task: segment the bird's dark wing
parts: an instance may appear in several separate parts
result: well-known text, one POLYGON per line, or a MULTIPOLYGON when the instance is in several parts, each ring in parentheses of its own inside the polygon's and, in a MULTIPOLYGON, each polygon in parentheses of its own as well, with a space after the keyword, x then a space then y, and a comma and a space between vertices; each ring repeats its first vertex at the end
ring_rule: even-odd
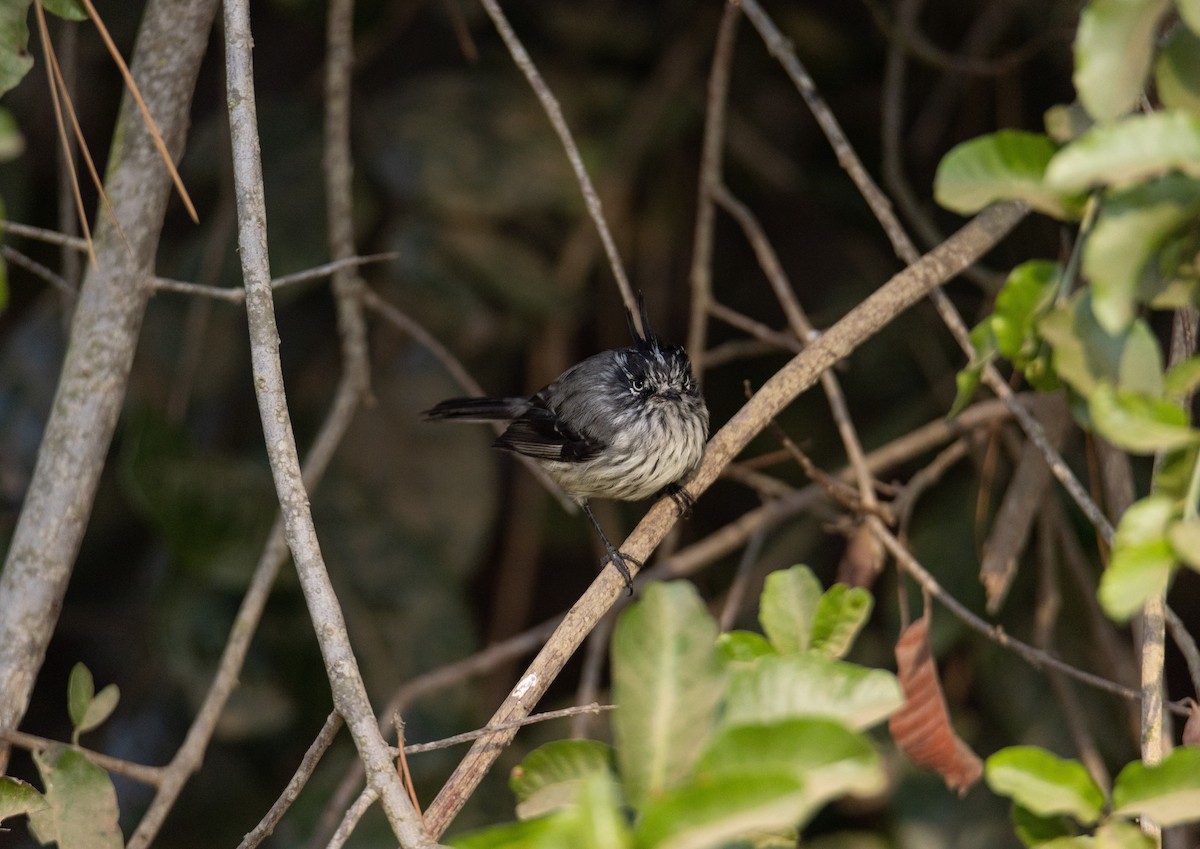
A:
POLYGON ((547 403, 542 392, 530 398, 530 407, 508 427, 500 437, 493 443, 494 447, 538 459, 566 462, 584 462, 597 456, 605 447, 604 443, 588 436, 567 425, 547 403))

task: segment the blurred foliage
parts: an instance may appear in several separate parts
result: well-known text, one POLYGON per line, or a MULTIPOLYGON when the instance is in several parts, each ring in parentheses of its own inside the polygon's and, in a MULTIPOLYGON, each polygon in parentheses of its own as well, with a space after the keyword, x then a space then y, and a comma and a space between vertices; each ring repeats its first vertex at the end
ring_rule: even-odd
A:
MULTIPOLYGON (((530 392, 583 356, 624 341, 624 316, 557 139, 484 15, 470 2, 359 1, 354 92, 355 222, 360 252, 398 251, 398 259, 362 268, 366 283, 448 345, 489 393, 530 392)), ((238 307, 160 293, 147 311, 123 419, 25 730, 65 740, 73 731, 61 695, 77 660, 122 692, 118 710, 88 737, 91 747, 145 763, 164 763, 178 747, 207 684, 273 519, 274 502, 248 366, 245 323, 238 307)), ((361 410, 312 502, 320 538, 372 698, 381 705, 398 685, 565 609, 593 576, 597 561, 585 521, 513 483, 524 471, 491 452, 486 429, 425 427, 417 412, 459 392, 431 354, 379 318, 371 316, 372 402, 361 410)), ((684 341, 706 83, 720 3, 514 0, 504 5, 574 128, 631 275, 665 337, 684 341)), ((1071 101, 1076 6, 1020 0, 926 0, 902 82, 886 70, 899 11, 884 3, 767 3, 872 173, 886 154, 880 104, 898 106, 901 126, 895 153, 913 205, 932 231, 949 232, 962 220, 934 204, 936 165, 956 143, 997 130, 1040 132, 1046 110, 1071 101)), ((757 213, 814 324, 828 326, 901 267, 798 95, 746 24, 734 52, 725 181, 757 213)), ((160 843, 181 848, 234 845, 278 796, 331 705, 302 596, 285 566, 214 744, 168 821, 160 843)), ((326 261, 320 88, 325 4, 312 0, 254 3, 255 55, 273 269, 279 275, 326 261)), ((8 263, 9 306, 0 316, 0 538, 8 540, 32 469, 66 340, 71 302, 31 273, 8 263)), ((1017 742, 1073 753, 1068 719, 1048 705, 1045 676, 939 614, 930 634, 956 730, 982 755, 1017 742)), ((869 450, 946 413, 963 358, 929 308, 920 305, 856 352, 839 372, 860 437, 869 450)), ((1016 846, 1005 802, 979 788, 960 801, 932 776, 891 761, 888 790, 872 801, 833 804, 809 824, 807 846, 1016 846)), ((182 172, 202 217, 196 228, 173 203, 157 255, 160 275, 237 287, 220 45, 215 39, 200 80, 182 172)), ((914 551, 958 600, 982 610, 976 551, 993 507, 1010 471, 1004 463, 957 466, 921 499, 907 534, 914 551)), ((281 290, 277 299, 285 377, 302 452, 311 443, 334 392, 340 364, 333 303, 322 281, 281 290)), ((0 164, 0 193, 8 220, 58 229, 58 146, 36 45, 35 69, 3 98, 15 128, 0 127, 4 148, 24 138, 24 153, 0 164)), ((514 679, 505 669, 406 707, 407 739, 425 741, 481 725, 514 679)), ((719 215, 712 275, 721 301, 775 328, 784 318, 738 229, 719 215)), ((99 162, 104 159, 122 87, 94 31, 81 22, 75 52, 80 122, 99 162)), ((803 559, 829 585, 844 545, 826 505, 775 530, 765 541, 754 578, 803 559)), ((512 800, 503 775, 537 744, 567 734, 559 725, 524 730, 453 827, 458 832, 511 817, 512 800)), ((274 836, 275 846, 304 846, 353 754, 344 735, 274 836)), ((845 460, 823 396, 810 391, 780 415, 780 424, 826 470, 845 460)), ((888 669, 900 623, 894 574, 885 573, 849 660, 888 669)), ((781 353, 717 365, 704 378, 716 428, 742 404, 744 380, 757 387, 787 360, 781 353)), ((1079 687, 1080 714, 1110 766, 1126 763, 1137 752, 1123 704, 1079 687)), ((703 537, 760 503, 753 491, 720 480, 679 530, 682 545, 703 537)), ((1059 252, 1059 225, 1031 219, 988 259, 998 269, 1059 252)), ((1011 633, 1029 638, 1041 590, 1033 568, 1022 569, 998 621, 1011 633)), ((1061 627, 1055 649, 1077 665, 1116 674, 1087 629, 1061 627)), ((1169 47, 1154 74, 1184 110, 1195 64, 1184 47, 1169 47)), ((427 805, 461 751, 410 757, 420 799, 427 805)), ((989 310, 997 287, 986 280, 954 282, 947 290, 973 323, 989 310)), ((142 3, 99 4, 124 55, 130 54, 142 3)), ((75 281, 58 248, 5 233, 4 243, 75 281)), ((720 598, 736 571, 738 551, 693 577, 705 598, 720 598)), ((1200 618, 1196 574, 1182 569, 1172 596, 1186 622, 1200 618)), ((149 799, 145 787, 115 781, 126 834, 149 799)), ((1008 319, 1033 328, 1038 292, 1010 293, 1008 319)), ((351 846, 393 845, 377 811, 362 823, 351 846)), ((1060 622, 1088 621, 1082 593, 1065 577, 1060 622)), ((617 505, 602 516, 612 535, 632 527, 644 505, 617 505)), ((579 667, 572 663, 546 698, 547 707, 572 703, 579 667)), ((1046 362, 1023 333, 1006 341, 1028 369, 1046 362)), ((1048 207, 1074 210, 1076 188, 1041 195, 1048 207)), ((751 443, 749 457, 779 448, 767 434, 751 443)), ((887 473, 905 481, 932 453, 887 473)), ((741 338, 712 321, 711 344, 741 338)), ((799 485, 802 474, 783 464, 769 471, 799 485)), ((17 758, 17 776, 35 781, 33 762, 17 758)), ((1095 540, 1083 526, 1073 529, 1092 557, 1095 540)), ((1067 455, 1075 469, 1087 468, 1081 444, 1067 455)), ((1022 175, 1046 170, 1035 149, 1022 175)), ((51 21, 56 42, 68 24, 51 21)))

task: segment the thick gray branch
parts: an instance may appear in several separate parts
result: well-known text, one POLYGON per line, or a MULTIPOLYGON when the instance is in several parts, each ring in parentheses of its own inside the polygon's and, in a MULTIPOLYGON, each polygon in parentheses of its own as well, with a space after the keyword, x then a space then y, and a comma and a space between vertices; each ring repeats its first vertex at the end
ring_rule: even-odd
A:
MULTIPOLYGON (((74 315, 68 351, 30 485, 0 579, 0 727, 14 728, 22 717, 56 623, 122 403, 147 299, 152 291, 151 274, 171 180, 130 96, 122 102, 105 188, 129 244, 125 246, 107 214, 100 217, 95 236, 97 263, 85 276, 74 315)), ((177 158, 182 149, 195 81, 215 12, 217 0, 149 0, 135 50, 132 72, 172 154, 177 158)), ((6 760, 7 749, 0 753, 0 768, 6 760)))

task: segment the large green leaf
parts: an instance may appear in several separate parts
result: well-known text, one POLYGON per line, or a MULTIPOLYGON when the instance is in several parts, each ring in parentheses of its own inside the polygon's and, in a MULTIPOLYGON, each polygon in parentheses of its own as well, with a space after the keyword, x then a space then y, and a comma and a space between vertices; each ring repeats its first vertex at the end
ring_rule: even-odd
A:
POLYGON ((934 180, 934 197, 942 206, 962 214, 973 214, 996 200, 1023 199, 1033 208, 1059 219, 1077 219, 1082 208, 1082 198, 1075 192, 1064 192, 1049 186, 1044 179, 1047 166, 1059 148, 1047 136, 1021 131, 1004 130, 962 143, 951 149, 940 161, 934 180))
POLYGON ((1166 241, 1184 226, 1193 226, 1200 215, 1200 181, 1180 174, 1168 174, 1158 179, 1109 194, 1084 245, 1083 270, 1091 282, 1093 310, 1100 325, 1112 334, 1122 333, 1135 316, 1139 307, 1138 291, 1144 269, 1166 241))
POLYGON ((1117 186, 1135 183, 1176 170, 1192 176, 1200 176, 1200 117, 1183 111, 1173 111, 1134 115, 1113 124, 1098 125, 1073 142, 1062 148, 1053 158, 1046 169, 1045 178, 1048 185, 1061 192, 1082 191, 1094 186, 1117 186))
POLYGON ((1177 404, 1129 390, 1116 389, 1107 383, 1099 383, 1088 398, 1088 409, 1095 431, 1118 447, 1136 454, 1148 454, 1185 447, 1200 442, 1200 432, 1188 426, 1188 412, 1177 404))
POLYGON ((1121 518, 1115 533, 1109 564, 1102 577, 1098 593, 1102 605, 1111 618, 1123 621, 1139 611, 1149 595, 1165 591, 1176 562, 1174 552, 1166 536, 1168 528, 1179 511, 1173 498, 1154 494, 1136 502, 1128 508, 1121 518))
POLYGON ((1019 746, 1001 749, 986 760, 985 777, 992 790, 998 794, 1008 797, 1023 808, 1042 817, 1065 814, 1084 824, 1094 823, 1102 812, 1105 799, 1103 793, 1082 765, 1076 761, 1062 759, 1043 749, 1031 746, 1019 746))
POLYGON ((821 584, 807 566, 797 565, 788 569, 775 571, 767 576, 760 602, 760 621, 771 644, 780 653, 787 654, 805 651, 810 647, 812 623, 822 594, 821 584))
POLYGON ((722 723, 727 726, 770 723, 805 717, 826 717, 836 719, 854 729, 867 728, 883 720, 903 704, 903 696, 894 675, 884 670, 872 669, 813 654, 799 654, 787 656, 765 657, 752 666, 733 669, 722 723))
POLYGON ((123 839, 118 824, 118 809, 115 791, 107 773, 93 764, 80 752, 62 745, 55 745, 41 752, 34 752, 34 760, 45 786, 45 799, 49 803, 47 808, 30 812, 30 827, 36 838, 43 843, 55 841, 60 849, 123 849, 123 839))
POLYGON ((1136 319, 1120 334, 1108 333, 1097 321, 1091 306, 1090 291, 1083 289, 1076 293, 1067 304, 1054 309, 1037 322, 1038 331, 1052 345, 1052 361, 1056 374, 1081 395, 1088 397, 1101 382, 1153 396, 1161 394, 1163 385, 1162 354, 1156 337, 1144 319, 1136 319))
POLYGON ((1114 783, 1113 794, 1114 815, 1123 816, 1140 816, 1148 818, 1157 825, 1165 827, 1200 820, 1200 747, 1182 747, 1173 751, 1158 765, 1148 766, 1141 762, 1129 763, 1118 775, 1114 783))
POLYGON ((722 774, 679 787, 647 803, 637 830, 638 845, 658 849, 715 849, 760 831, 775 831, 793 826, 812 813, 813 808, 801 782, 789 775, 776 773, 722 774))
POLYGON ((790 774, 802 782, 805 791, 815 806, 845 794, 868 795, 880 792, 887 781, 878 755, 866 737, 831 719, 809 718, 766 724, 725 727, 715 736, 697 764, 696 775, 781 773, 790 774))
POLYGON ((517 814, 520 819, 527 819, 547 813, 574 802, 584 780, 596 774, 612 778, 612 753, 610 748, 601 742, 589 740, 561 740, 544 744, 527 755, 510 775, 510 787, 518 801, 517 814))
POLYGON ((1200 116, 1200 36, 1186 27, 1176 27, 1167 37, 1159 53, 1155 66, 1156 89, 1164 105, 1170 110, 1182 110, 1200 116))
POLYGON ((1090 0, 1081 14, 1074 45, 1075 61, 1074 83, 1078 96, 1091 115, 1099 121, 1109 121, 1129 111, 1140 97, 1150 66, 1159 19, 1169 7, 1169 0, 1090 0))
POLYGON ((613 697, 618 707, 613 720, 618 763, 630 803, 639 808, 649 795, 658 794, 684 780, 711 731, 725 678, 715 645, 718 628, 693 586, 685 581, 649 585, 642 600, 629 608, 618 621, 613 640, 613 697))

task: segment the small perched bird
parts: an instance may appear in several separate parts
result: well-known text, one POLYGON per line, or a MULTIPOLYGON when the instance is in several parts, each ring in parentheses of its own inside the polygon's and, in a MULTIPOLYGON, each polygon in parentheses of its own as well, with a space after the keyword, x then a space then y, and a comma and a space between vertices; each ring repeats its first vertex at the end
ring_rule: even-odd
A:
POLYGON ((643 299, 638 298, 643 332, 639 333, 629 312, 627 318, 633 343, 630 347, 598 353, 572 366, 549 385, 528 398, 459 398, 443 401, 421 415, 426 419, 508 423, 507 429, 493 442, 493 447, 533 458, 583 509, 601 538, 610 562, 617 568, 632 594, 632 578, 627 561, 641 565, 612 546, 589 506, 589 498, 640 500, 655 495, 670 495, 682 515, 691 509, 692 498, 680 485, 700 463, 708 435, 708 412, 683 347, 665 345, 650 329, 643 299))

